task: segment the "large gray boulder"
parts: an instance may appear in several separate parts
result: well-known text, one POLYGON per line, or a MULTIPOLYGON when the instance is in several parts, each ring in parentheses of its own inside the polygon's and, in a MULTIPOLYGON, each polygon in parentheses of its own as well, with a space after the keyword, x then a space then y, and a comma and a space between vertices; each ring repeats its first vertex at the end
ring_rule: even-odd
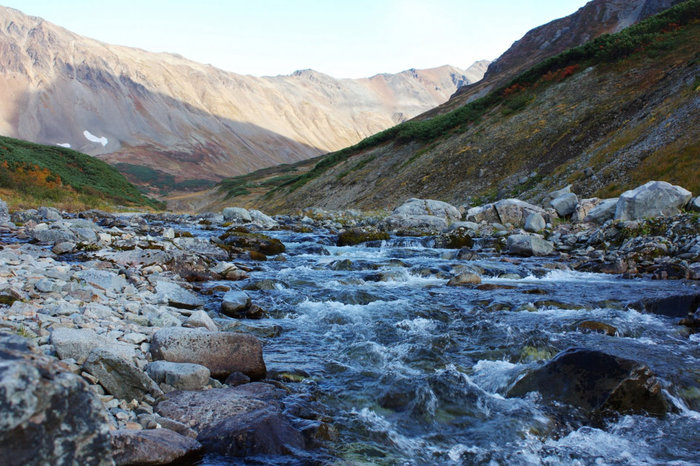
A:
POLYGON ((448 226, 448 221, 441 217, 430 215, 413 215, 393 214, 382 221, 381 228, 388 231, 406 231, 429 232, 439 232, 445 230, 448 226))
POLYGON ((2 453, 2 464, 10 466, 49 464, 75 464, 108 465, 112 464, 110 448, 109 423, 106 411, 97 396, 88 386, 82 378, 63 369, 50 359, 44 356, 27 340, 12 334, 0 332, 0 449, 2 453))
POLYGON ((559 217, 567 217, 574 213, 578 204, 578 198, 576 194, 569 192, 562 195, 550 201, 550 206, 555 209, 559 217))
POLYGON ((29 234, 32 238, 41 243, 58 243, 70 241, 78 241, 76 236, 72 231, 61 229, 55 229, 38 229, 30 230, 29 234))
POLYGON ((406 201, 392 212, 392 215, 415 216, 425 216, 425 215, 438 217, 443 219, 448 223, 461 220, 461 214, 457 208, 445 202, 427 199, 419 199, 413 198, 406 201))
POLYGON ((210 370, 202 365, 190 363, 178 363, 163 361, 155 361, 147 365, 146 370, 151 379, 160 384, 163 383, 167 384, 178 390, 199 390, 208 385, 210 376, 210 370))
POLYGON ((109 351, 99 348, 92 351, 83 365, 84 369, 98 379, 99 383, 109 393, 120 399, 129 400, 135 399, 141 401, 147 393, 157 398, 162 396, 162 392, 155 382, 146 374, 129 361, 120 357, 109 351))
POLYGON ((507 242, 507 249, 509 253, 524 256, 542 256, 550 254, 554 251, 553 243, 552 243, 537 236, 533 236, 524 234, 516 234, 508 237, 507 242))
POLYGON ((614 219, 623 221, 676 215, 690 200, 692 196, 691 192, 681 187, 662 181, 651 181, 641 186, 623 193, 620 197, 617 204, 614 219))
POLYGON ((185 289, 183 287, 176 283, 164 280, 159 280, 156 284, 156 296, 159 302, 168 304, 173 307, 185 309, 195 309, 204 305, 204 300, 192 292, 185 289))
POLYGON ((266 377, 266 367, 263 359, 262 344, 256 337, 239 333, 223 332, 211 332, 186 328, 171 327, 159 330, 153 335, 150 350, 153 360, 163 360, 173 362, 184 362, 200 364, 208 368, 214 377, 225 377, 236 371, 244 373, 253 380, 258 380, 266 377))
POLYGON ((570 348, 557 356, 542 367, 534 370, 518 381, 509 392, 508 396, 522 396, 529 392, 539 392, 546 402, 564 403, 575 406, 592 415, 605 414, 612 411, 625 414, 632 413, 646 413, 656 415, 664 415, 668 410, 668 404, 663 394, 661 385, 648 367, 635 361, 621 358, 597 351, 579 348, 570 348))
POLYGON ((534 213, 540 214, 544 218, 548 217, 546 211, 540 207, 517 199, 506 199, 472 208, 467 211, 467 220, 479 223, 483 221, 490 223, 510 224, 517 227, 522 227, 529 214, 534 213))
POLYGON ((588 214, 584 217, 583 222, 590 223, 602 224, 614 218, 616 209, 617 208, 618 198, 611 198, 609 199, 604 199, 588 212, 588 214))
POLYGON ((160 428, 149 430, 118 430, 111 433, 111 443, 114 460, 117 466, 128 465, 167 465, 175 462, 193 464, 188 459, 196 460, 195 455, 202 449, 201 444, 193 438, 187 437, 166 428, 160 428))
POLYGON ((546 223, 543 217, 538 213, 534 212, 527 215, 524 225, 524 230, 529 232, 538 233, 545 229, 546 223))
POLYGON ((88 329, 76 329, 59 327, 52 330, 50 340, 55 349, 57 354, 60 359, 74 359, 81 365, 95 348, 100 348, 110 352, 128 360, 132 360, 135 356, 135 351, 131 346, 97 334, 94 330, 88 329))
POLYGON ((258 454, 281 455, 305 448, 305 442, 302 434, 293 428, 281 412, 280 405, 274 400, 281 395, 273 393, 280 391, 267 384, 253 383, 237 387, 193 392, 183 391, 173 392, 167 395, 167 399, 159 403, 155 410, 161 415, 189 426, 198 433, 197 439, 203 446, 206 452, 211 452, 238 457, 258 454))
POLYGON ((253 220, 248 210, 238 207, 229 207, 222 210, 224 221, 234 223, 249 223, 253 220))
POLYGON ((267 229, 272 227, 278 226, 278 222, 271 217, 258 210, 252 210, 248 211, 251 218, 251 223, 255 224, 267 229))

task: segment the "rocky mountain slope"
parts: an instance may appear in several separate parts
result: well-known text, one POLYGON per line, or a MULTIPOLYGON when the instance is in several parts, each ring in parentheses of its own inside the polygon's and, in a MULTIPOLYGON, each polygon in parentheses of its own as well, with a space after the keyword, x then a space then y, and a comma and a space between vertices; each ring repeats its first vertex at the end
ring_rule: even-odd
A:
POLYGON ((350 148, 326 156, 309 172, 280 184, 279 188, 253 201, 256 206, 279 211, 314 205, 329 208, 357 207, 367 209, 390 208, 410 197, 441 199, 458 205, 512 196, 535 200, 548 190, 571 183, 580 195, 609 196, 652 179, 669 181, 697 192, 700 167, 699 81, 700 1, 691 0, 616 34, 604 36, 538 64, 482 98, 438 116, 414 120, 378 134, 350 148))
POLYGON ((410 70, 396 74, 383 74, 360 80, 338 79, 310 70, 300 71, 288 76, 256 77, 234 74, 168 54, 155 54, 136 49, 111 45, 85 38, 38 18, 27 16, 16 10, 0 6, 0 134, 47 144, 60 144, 110 161, 150 167, 174 176, 176 180, 199 178, 213 180, 244 173, 266 166, 300 160, 344 147, 444 102, 458 87, 478 79, 484 63, 478 63, 476 70, 465 71, 449 66, 426 70, 410 70))

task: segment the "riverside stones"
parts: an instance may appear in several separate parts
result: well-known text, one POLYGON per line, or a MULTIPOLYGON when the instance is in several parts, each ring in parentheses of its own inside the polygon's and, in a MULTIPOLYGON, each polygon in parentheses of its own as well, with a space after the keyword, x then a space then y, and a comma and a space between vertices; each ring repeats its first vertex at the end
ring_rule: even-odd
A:
POLYGON ((129 400, 142 400, 145 395, 149 394, 155 397, 162 396, 162 392, 151 378, 130 362, 107 350, 97 348, 91 352, 83 366, 85 370, 97 378, 100 384, 111 394, 119 398, 129 400))
POLYGON ((246 209, 238 207, 229 207, 222 210, 224 221, 234 223, 249 223, 253 220, 250 214, 246 209))
POLYGON ((60 359, 73 359, 81 364, 86 360, 92 351, 98 347, 124 358, 130 360, 135 356, 134 350, 131 346, 124 344, 97 334, 92 329, 76 329, 59 327, 53 329, 50 340, 60 359))
POLYGON ((545 229, 546 223, 542 215, 536 212, 528 214, 525 220, 524 229, 525 231, 534 233, 538 233, 545 229))
POLYGON ((231 290, 224 294, 221 305, 221 312, 225 315, 233 317, 237 317, 245 313, 245 312, 251 305, 251 299, 249 295, 243 291, 231 290))
POLYGON ((0 200, 0 224, 4 224, 9 222, 10 218, 8 208, 6 203, 1 199, 0 200))
POLYGON ((176 363, 164 361, 154 361, 148 365, 146 370, 151 379, 160 384, 164 383, 178 390, 199 390, 208 385, 209 381, 210 373, 209 369, 199 364, 185 363, 176 363))
POLYGON ((591 209, 583 219, 584 222, 591 223, 602 224, 614 217, 618 202, 618 198, 603 199, 598 205, 591 209))
POLYGON ((668 411, 668 404, 662 392, 660 384, 650 369, 646 366, 635 361, 614 356, 602 352, 581 348, 570 348, 557 356, 542 367, 534 370, 518 381, 512 389, 508 392, 508 396, 522 396, 529 392, 538 391, 546 401, 564 403, 578 407, 594 416, 603 415, 611 411, 624 414, 633 413, 645 413, 660 416, 668 411))
POLYGON ((691 193, 683 188, 663 181, 651 181, 643 185, 632 190, 624 192, 620 197, 617 204, 614 219, 623 221, 664 216, 672 216, 680 213, 680 209, 686 205, 691 199, 691 193))
POLYGON ((507 249, 509 253, 525 256, 544 256, 552 253, 554 249, 553 243, 536 236, 534 236, 523 234, 515 234, 517 235, 512 235, 507 238, 507 249))
POLYGON ((449 223, 461 220, 461 214, 457 208, 445 202, 427 199, 419 199, 413 198, 406 201, 400 206, 393 210, 392 215, 412 217, 417 216, 422 216, 427 215, 442 218, 449 223))
POLYGON ((184 309, 195 309, 204 305, 204 300, 198 296, 175 283, 169 281, 161 280, 156 283, 156 294, 159 301, 167 304, 173 307, 184 309))
POLYGON ((578 198, 575 193, 570 192, 562 195, 554 199, 550 202, 551 207, 555 209, 560 218, 567 217, 574 213, 578 204, 578 198))
POLYGON ((0 332, 0 444, 2 448, 2 463, 6 465, 53 464, 79 464, 106 465, 112 464, 110 453, 109 426, 106 412, 101 402, 80 377, 64 370, 47 357, 40 355, 29 341, 16 335, 0 332))
POLYGON ((148 430, 131 430, 121 429, 111 433, 111 442, 113 457, 117 466, 138 464, 145 465, 162 465, 185 461, 194 457, 202 448, 201 444, 197 441, 166 428, 148 430))
POLYGON ((233 372, 240 371, 255 380, 263 379, 267 373, 262 353, 262 343, 254 336, 245 334, 226 332, 211 332, 200 330, 173 327, 158 330, 153 336, 150 349, 151 354, 154 360, 163 360, 173 362, 186 362, 200 364, 208 368, 213 376, 223 378, 233 372))
POLYGON ((469 209, 466 216, 468 221, 478 222, 497 223, 504 224, 509 223, 514 226, 519 227, 523 226, 525 220, 530 213, 539 213, 543 218, 547 216, 546 211, 540 207, 534 205, 517 199, 504 199, 495 203, 487 204, 469 209))

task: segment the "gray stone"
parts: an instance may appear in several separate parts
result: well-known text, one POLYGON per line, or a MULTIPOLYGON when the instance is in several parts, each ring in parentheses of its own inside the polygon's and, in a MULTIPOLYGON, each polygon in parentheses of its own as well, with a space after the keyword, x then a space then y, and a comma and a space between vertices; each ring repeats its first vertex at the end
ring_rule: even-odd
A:
POLYGON ((692 194, 683 188, 663 181, 651 181, 641 186, 623 193, 620 197, 616 206, 615 219, 623 221, 676 215, 690 201, 692 194))
POLYGON ((573 193, 569 192, 562 195, 554 199, 550 203, 551 207, 555 209, 560 218, 567 217, 574 213, 576 209, 578 202, 578 197, 573 193))
POLYGON ((602 202, 599 198, 589 198, 580 200, 574 212, 571 217, 572 222, 576 222, 576 223, 584 221, 585 217, 597 206, 602 202))
POLYGON ((547 214, 542 208, 517 199, 505 199, 494 203, 472 208, 467 211, 467 220, 475 222, 499 223, 504 224, 509 223, 517 227, 522 227, 527 216, 531 213, 538 213, 544 218, 547 214))
POLYGON ((550 242, 536 236, 520 234, 508 236, 507 243, 507 249, 509 253, 525 256, 541 256, 551 254, 554 248, 553 243, 550 242))
POLYGON ((525 231, 536 233, 540 232, 545 229, 546 225, 544 218, 539 213, 533 212, 526 217, 524 227, 525 231))
POLYGON ((439 232, 445 230, 448 225, 447 221, 443 218, 429 215, 416 215, 412 216, 402 215, 392 215, 383 220, 382 224, 382 228, 386 230, 416 230, 430 232, 439 232))
POLYGON ((237 223, 249 223, 253 220, 250 214, 246 209, 238 207, 229 207, 222 210, 224 221, 228 222, 237 223))
POLYGON ((10 220, 9 212, 7 204, 1 199, 0 200, 0 224, 8 223, 10 220))
POLYGON ((164 360, 172 362, 186 362, 200 364, 208 368, 211 372, 213 377, 225 377, 232 372, 239 371, 256 380, 264 378, 266 374, 266 367, 263 359, 262 344, 258 339, 251 335, 227 332, 210 332, 199 330, 183 328, 165 328, 157 331, 153 336, 150 349, 153 360, 164 360))
POLYGON ((602 224, 609 220, 613 219, 618 201, 618 198, 603 199, 601 202, 588 212, 588 214, 584 217, 583 222, 590 223, 602 224))
POLYGON ((76 250, 76 244, 70 241, 66 241, 55 244, 52 250, 53 253, 58 255, 62 254, 71 253, 76 250))
POLYGON ((116 355, 108 350, 97 348, 91 352, 84 364, 83 368, 95 377, 107 392, 118 398, 128 400, 136 399, 140 401, 148 394, 157 397, 162 396, 162 392, 151 378, 129 361, 116 355))
POLYGON ((226 292, 223 297, 221 305, 221 311, 223 314, 235 317, 240 313, 246 310, 251 304, 251 300, 248 294, 242 291, 234 290, 226 292))
POLYGON ((163 280, 161 280, 156 283, 156 296, 159 302, 167 304, 174 307, 186 309, 194 309, 204 305, 204 300, 176 283, 163 280))
POLYGON ((126 359, 132 360, 135 355, 133 348, 129 345, 116 342, 116 341, 97 334, 92 329, 76 329, 59 327, 52 330, 50 339, 51 343, 55 348, 60 359, 74 359, 81 365, 93 350, 98 347, 109 351, 126 359))
POLYGON ((38 230, 32 230, 28 233, 37 241, 43 243, 50 243, 73 242, 77 239, 74 233, 70 231, 66 230, 56 229, 42 229, 38 230))
POLYGON ((253 223, 261 226, 264 228, 273 228, 279 224, 271 217, 265 214, 258 210, 249 210, 248 212, 251 218, 251 223, 253 223))
POLYGON ((181 462, 194 455, 203 447, 197 440, 182 435, 166 428, 149 430, 127 430, 123 429, 111 432, 111 442, 113 457, 117 466, 126 465, 166 465, 177 461, 181 462))
POLYGON ((62 220, 62 217, 60 213, 57 209, 49 207, 40 207, 37 211, 38 215, 39 215, 46 221, 53 222, 62 220))
POLYGON ((167 399, 158 404, 156 409, 159 414, 190 426, 198 433, 198 438, 206 451, 233 456, 245 456, 259 454, 277 455, 288 454, 306 448, 302 434, 291 426, 274 400, 279 397, 278 390, 267 384, 252 383, 241 386, 193 392, 183 391, 173 392, 167 395, 167 399))
POLYGON ((464 272, 452 278, 448 281, 447 286, 460 286, 477 285, 481 283, 481 277, 477 274, 468 272, 464 272))
POLYGON ((392 215, 413 216, 425 216, 425 215, 438 217, 443 219, 448 223, 461 220, 461 214, 457 208, 447 203, 441 201, 426 199, 417 199, 413 198, 406 201, 400 206, 393 211, 392 215))
POLYGON ((29 341, 15 335, 0 332, 0 448, 3 454, 2 463, 9 466, 36 464, 77 464, 106 465, 112 464, 110 452, 109 423, 107 415, 101 402, 81 377, 64 370, 47 357, 41 355, 29 341))
POLYGON ((187 318, 183 324, 184 327, 195 328, 204 328, 211 331, 217 331, 218 329, 217 325, 205 311, 200 310, 194 312, 187 318))
POLYGON ((700 196, 696 197, 691 201, 689 205, 689 209, 695 212, 700 212, 700 196))
POLYGON ((571 189, 572 185, 568 185, 563 188, 554 191, 549 193, 543 198, 542 203, 543 206, 549 205, 551 201, 566 194, 571 193, 571 189))
POLYGON ((35 283, 35 289, 43 293, 48 293, 56 291, 59 289, 53 281, 47 278, 43 278, 35 283))
POLYGON ((88 269, 77 272, 74 276, 92 286, 106 292, 117 293, 122 292, 127 285, 126 279, 122 276, 110 271, 104 270, 88 269))
POLYGON ((210 375, 209 369, 199 364, 187 363, 178 363, 163 361, 154 361, 147 366, 146 371, 151 378, 158 383, 165 383, 179 390, 199 390, 203 388, 208 384, 210 375))

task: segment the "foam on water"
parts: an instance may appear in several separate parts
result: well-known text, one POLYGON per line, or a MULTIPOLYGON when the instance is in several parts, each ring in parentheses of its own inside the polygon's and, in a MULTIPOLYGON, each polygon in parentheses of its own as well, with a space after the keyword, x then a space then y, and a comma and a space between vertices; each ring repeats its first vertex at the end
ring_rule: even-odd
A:
POLYGON ((471 377, 474 382, 484 390, 493 393, 505 388, 510 384, 518 373, 522 371, 523 366, 519 364, 515 364, 505 361, 500 361, 480 360, 473 368, 474 372, 471 377))

